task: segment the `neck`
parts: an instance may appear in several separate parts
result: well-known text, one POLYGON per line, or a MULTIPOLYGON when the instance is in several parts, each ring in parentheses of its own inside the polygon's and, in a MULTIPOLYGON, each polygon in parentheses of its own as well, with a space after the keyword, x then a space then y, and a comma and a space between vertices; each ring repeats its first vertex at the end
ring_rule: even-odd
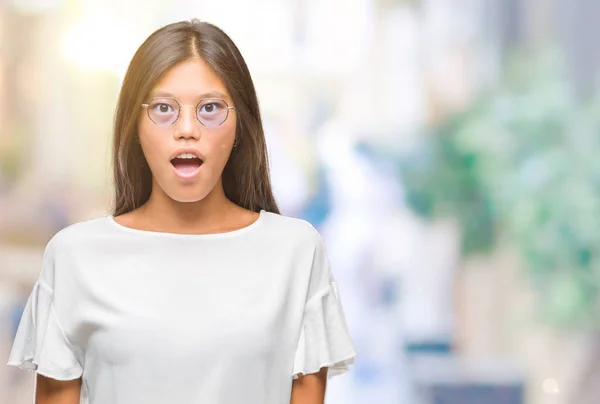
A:
POLYGON ((229 200, 226 196, 223 189, 222 182, 218 182, 208 195, 200 200, 192 202, 183 202, 175 201, 170 197, 153 181, 152 191, 148 201, 143 206, 139 208, 141 214, 148 222, 153 224, 158 227, 168 229, 195 229, 212 228, 218 223, 222 223, 229 214, 239 208, 239 207, 229 200))

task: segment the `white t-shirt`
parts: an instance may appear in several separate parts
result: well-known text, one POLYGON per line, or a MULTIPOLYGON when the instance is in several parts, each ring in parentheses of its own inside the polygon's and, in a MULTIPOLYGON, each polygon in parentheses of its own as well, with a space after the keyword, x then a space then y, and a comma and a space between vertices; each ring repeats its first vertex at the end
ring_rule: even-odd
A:
POLYGON ((170 403, 201 404, 289 404, 292 381, 298 373, 314 373, 327 366, 329 377, 345 372, 354 361, 356 353, 349 335, 336 283, 331 273, 323 240, 315 228, 304 220, 262 211, 258 220, 247 227, 226 233, 199 235, 189 235, 138 230, 119 225, 110 215, 76 223, 58 232, 46 246, 40 275, 29 298, 18 329, 8 364, 60 380, 83 378, 81 402, 87 404, 163 404, 170 403))

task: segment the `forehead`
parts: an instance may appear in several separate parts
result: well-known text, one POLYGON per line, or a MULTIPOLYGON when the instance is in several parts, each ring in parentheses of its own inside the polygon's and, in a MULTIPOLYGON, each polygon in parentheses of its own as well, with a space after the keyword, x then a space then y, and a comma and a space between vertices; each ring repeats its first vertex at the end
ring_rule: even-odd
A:
POLYGON ((230 96, 223 82, 213 70, 202 59, 194 58, 182 62, 168 69, 155 85, 150 94, 150 98, 157 96, 170 96, 182 100, 195 100, 201 97, 215 97, 230 100, 230 96))

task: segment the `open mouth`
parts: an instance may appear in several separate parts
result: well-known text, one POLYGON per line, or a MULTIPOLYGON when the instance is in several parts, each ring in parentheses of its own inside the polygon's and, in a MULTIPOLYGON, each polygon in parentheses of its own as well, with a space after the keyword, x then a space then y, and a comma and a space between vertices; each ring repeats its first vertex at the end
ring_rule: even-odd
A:
POLYGON ((202 166, 203 162, 200 158, 196 157, 186 158, 177 157, 173 159, 172 158, 171 162, 177 174, 178 174, 182 177, 188 177, 194 175, 198 170, 202 166))

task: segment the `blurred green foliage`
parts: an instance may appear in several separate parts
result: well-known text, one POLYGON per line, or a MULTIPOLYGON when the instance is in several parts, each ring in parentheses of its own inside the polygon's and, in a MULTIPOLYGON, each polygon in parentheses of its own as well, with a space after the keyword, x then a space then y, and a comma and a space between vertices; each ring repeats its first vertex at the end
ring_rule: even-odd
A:
POLYGON ((403 160, 401 170, 409 204, 419 213, 427 217, 452 216, 459 220, 463 234, 463 251, 464 255, 489 252, 501 240, 508 240, 518 248, 534 286, 539 292, 543 319, 557 327, 595 329, 600 328, 600 262, 598 258, 600 243, 600 229, 596 228, 595 215, 600 213, 600 98, 582 101, 576 99, 564 75, 561 58, 551 54, 537 55, 516 55, 509 65, 501 82, 493 91, 483 95, 466 110, 454 116, 432 131, 418 152, 403 160))
POLYGON ((11 134, 0 140, 0 172, 3 176, 11 185, 16 182, 19 176, 23 175, 23 170, 28 166, 24 156, 28 156, 26 151, 30 149, 30 138, 27 134, 27 129, 24 123, 13 120, 8 122, 5 126, 6 131, 11 134))

